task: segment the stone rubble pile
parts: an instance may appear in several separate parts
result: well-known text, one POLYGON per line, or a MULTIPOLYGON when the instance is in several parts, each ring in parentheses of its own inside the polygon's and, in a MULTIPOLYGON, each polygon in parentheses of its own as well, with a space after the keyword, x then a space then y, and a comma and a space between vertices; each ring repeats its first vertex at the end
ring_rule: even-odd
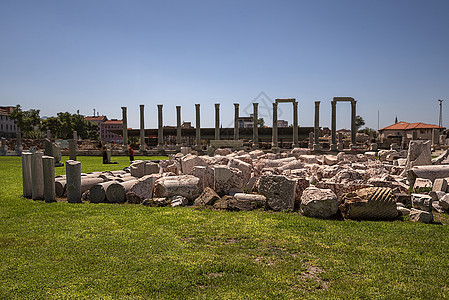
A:
MULTIPOLYGON (((67 197, 68 202, 119 203, 141 204, 151 206, 184 206, 189 205, 234 211, 243 211, 259 209, 268 209, 276 211, 299 211, 305 216, 319 218, 331 218, 339 214, 348 219, 394 219, 401 215, 410 215, 410 221, 432 223, 434 211, 441 213, 449 211, 449 166, 436 164, 432 165, 428 143, 413 140, 408 151, 384 150, 362 154, 348 154, 341 152, 336 155, 312 155, 309 149, 296 148, 287 153, 265 153, 261 150, 232 152, 228 149, 216 149, 214 157, 179 153, 160 163, 149 161, 135 161, 122 171, 99 172, 80 174, 80 162, 70 161, 66 163, 67 175, 57 176, 54 181, 54 193, 58 198, 67 197)), ((56 198, 47 195, 53 190, 43 188, 49 181, 42 166, 42 153, 37 152, 33 154, 23 153, 24 196, 53 202, 56 198)))

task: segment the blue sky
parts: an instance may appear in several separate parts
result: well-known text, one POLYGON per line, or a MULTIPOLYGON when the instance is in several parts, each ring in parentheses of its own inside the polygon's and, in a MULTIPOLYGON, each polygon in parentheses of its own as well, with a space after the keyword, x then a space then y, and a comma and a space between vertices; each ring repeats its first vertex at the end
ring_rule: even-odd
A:
MULTIPOLYGON (((0 0, 0 106, 21 104, 24 109, 36 108, 41 110, 41 116, 50 116, 62 111, 91 115, 94 109, 111 118, 121 118, 121 106, 128 106, 129 127, 139 127, 139 104, 145 104, 146 127, 157 127, 157 104, 164 104, 164 124, 176 124, 176 105, 182 105, 182 120, 195 122, 194 103, 201 103, 202 126, 214 127, 214 103, 221 103, 221 118, 223 126, 233 125, 233 102, 241 103, 241 114, 250 113, 251 102, 263 91, 269 98, 296 98, 299 102, 299 126, 313 126, 314 101, 321 101, 320 124, 330 126, 330 100, 336 96, 350 96, 357 100, 357 113, 365 119, 368 127, 377 129, 380 111, 380 127, 390 125, 397 114, 399 120, 438 124, 439 105, 437 99, 443 99, 443 125, 449 127, 449 42, 449 0, 403 1, 328 0, 302 1, 120 1, 107 0, 50 1, 0 0)), ((349 128, 350 105, 342 103, 337 106, 339 128, 349 128)), ((291 107, 284 104, 278 118, 291 121, 291 107)))

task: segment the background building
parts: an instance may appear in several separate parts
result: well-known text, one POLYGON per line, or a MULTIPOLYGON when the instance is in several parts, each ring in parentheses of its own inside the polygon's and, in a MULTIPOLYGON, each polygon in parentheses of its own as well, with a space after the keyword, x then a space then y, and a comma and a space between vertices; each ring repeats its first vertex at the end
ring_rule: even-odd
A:
POLYGON ((15 138, 17 134, 17 127, 14 121, 9 118, 8 115, 12 112, 15 107, 11 106, 0 106, 0 137, 11 138, 15 138))

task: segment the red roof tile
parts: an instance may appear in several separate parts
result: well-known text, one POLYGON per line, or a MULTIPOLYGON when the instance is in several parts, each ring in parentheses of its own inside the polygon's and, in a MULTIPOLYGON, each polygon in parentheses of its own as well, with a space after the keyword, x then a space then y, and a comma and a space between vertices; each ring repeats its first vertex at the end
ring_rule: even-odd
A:
POLYGON ((381 129, 379 129, 379 131, 386 130, 404 130, 423 129, 437 129, 439 128, 444 129, 444 127, 440 127, 436 125, 431 124, 427 124, 419 122, 415 123, 409 123, 402 121, 397 123, 396 123, 381 129))

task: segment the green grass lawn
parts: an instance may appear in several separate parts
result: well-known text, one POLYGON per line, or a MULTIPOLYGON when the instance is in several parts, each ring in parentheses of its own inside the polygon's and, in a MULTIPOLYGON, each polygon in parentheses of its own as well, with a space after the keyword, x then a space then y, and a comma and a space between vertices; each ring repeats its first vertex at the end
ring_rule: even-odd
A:
MULTIPOLYGON (((383 299, 449 299, 449 217, 437 215, 440 224, 417 224, 406 221, 389 222, 321 220, 303 217, 299 213, 247 212, 226 212, 191 208, 157 208, 123 204, 70 204, 66 202, 48 203, 22 198, 21 161, 19 157, 0 157, 0 299, 43 299, 66 298, 110 299, 127 298, 184 299, 188 298, 211 299, 301 299, 305 298, 330 299, 378 298, 383 299)), ((128 165, 127 157, 112 157, 120 164, 103 166, 101 157, 77 157, 82 164, 82 172, 121 169, 128 165)), ((65 167, 56 168, 56 174, 65 174, 65 167)))

